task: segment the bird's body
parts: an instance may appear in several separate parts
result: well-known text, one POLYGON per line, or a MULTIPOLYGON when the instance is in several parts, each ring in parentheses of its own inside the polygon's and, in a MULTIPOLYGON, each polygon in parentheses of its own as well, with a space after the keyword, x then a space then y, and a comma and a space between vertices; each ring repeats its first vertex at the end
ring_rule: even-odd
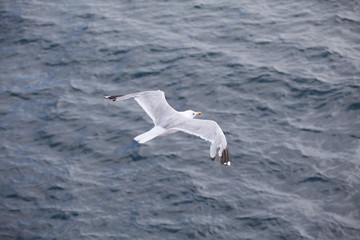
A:
POLYGON ((113 96, 106 96, 105 98, 115 101, 118 100, 124 100, 134 98, 149 116, 152 120, 155 126, 150 130, 134 138, 134 140, 140 143, 145 143, 159 136, 166 136, 181 131, 197 136, 207 141, 211 142, 210 153, 211 160, 214 160, 216 155, 216 150, 219 148, 218 154, 223 165, 230 166, 230 157, 225 136, 218 124, 213 120, 194 119, 194 117, 201 114, 200 112, 196 112, 189 110, 183 112, 179 112, 172 108, 167 102, 163 91, 158 90, 156 91, 147 91, 130 94, 113 96))

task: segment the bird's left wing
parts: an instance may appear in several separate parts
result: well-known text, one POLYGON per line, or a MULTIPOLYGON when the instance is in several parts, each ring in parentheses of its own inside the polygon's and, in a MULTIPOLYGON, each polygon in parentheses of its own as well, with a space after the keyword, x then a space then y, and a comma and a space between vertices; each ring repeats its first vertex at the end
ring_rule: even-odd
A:
POLYGON ((175 122, 168 128, 182 131, 199 137, 207 141, 211 142, 210 153, 211 158, 214 159, 216 155, 216 149, 220 148, 219 152, 220 160, 223 165, 230 165, 230 155, 228 150, 227 143, 225 136, 222 130, 218 124, 214 121, 210 120, 196 119, 189 119, 179 122, 175 122))
POLYGON ((177 112, 168 104, 165 98, 165 95, 163 91, 158 90, 156 91, 147 91, 129 94, 124 95, 110 96, 106 96, 105 98, 115 101, 118 100, 124 100, 134 98, 143 109, 147 113, 156 126, 167 116, 177 112))

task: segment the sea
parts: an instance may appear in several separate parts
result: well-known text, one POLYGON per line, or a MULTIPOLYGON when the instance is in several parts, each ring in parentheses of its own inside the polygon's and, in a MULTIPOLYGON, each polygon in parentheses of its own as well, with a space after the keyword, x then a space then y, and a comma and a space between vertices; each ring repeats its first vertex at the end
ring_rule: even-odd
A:
POLYGON ((162 0, 56 0, 1 0, 0 8, 0 240, 82 239, 93 240, 123 239, 168 240, 205 239, 218 240, 360 240, 360 2, 356 0, 339 1, 331 0, 184 0, 180 1, 162 0), (145 144, 138 144, 132 138, 154 127, 151 120, 134 99, 114 102, 104 99, 105 95, 134 93, 149 90, 163 90, 171 107, 179 111, 190 109, 204 113, 198 118, 215 120, 225 133, 231 156, 231 166, 227 167, 209 159, 209 143, 195 136, 183 133, 155 139, 145 144))

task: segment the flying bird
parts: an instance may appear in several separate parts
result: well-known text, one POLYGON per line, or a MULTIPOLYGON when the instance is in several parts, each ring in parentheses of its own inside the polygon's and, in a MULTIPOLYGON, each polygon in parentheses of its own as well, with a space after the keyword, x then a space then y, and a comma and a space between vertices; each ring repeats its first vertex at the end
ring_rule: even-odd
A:
POLYGON ((216 122, 212 120, 194 119, 197 116, 202 115, 202 113, 189 110, 181 112, 182 111, 177 111, 170 106, 166 100, 164 92, 160 90, 155 91, 146 91, 123 95, 109 96, 105 96, 105 98, 114 101, 120 101, 132 98, 134 98, 152 120, 154 124, 154 127, 148 131, 135 137, 134 140, 142 144, 160 136, 166 136, 180 131, 197 136, 211 143, 210 150, 210 154, 211 160, 215 160, 217 149, 221 164, 226 166, 230 166, 230 156, 225 135, 222 130, 216 122))

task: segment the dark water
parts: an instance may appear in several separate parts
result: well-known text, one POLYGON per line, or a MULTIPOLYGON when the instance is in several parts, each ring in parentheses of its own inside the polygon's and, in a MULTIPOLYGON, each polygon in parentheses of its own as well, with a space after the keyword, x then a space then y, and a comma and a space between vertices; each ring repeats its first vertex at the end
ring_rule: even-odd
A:
POLYGON ((244 239, 360 239, 360 5, 358 1, 282 1, 278 0, 268 1, 80 1, 5 0, 0 3, 1 82, 0 103, 1 162, 0 167, 0 239, 244 239), (195 137, 180 133, 139 146, 131 139, 152 127, 149 119, 135 101, 115 103, 104 100, 102 95, 127 93, 150 89, 165 91, 170 105, 179 110, 191 109, 204 112, 203 118, 217 120, 227 136, 233 160, 231 167, 222 167, 219 162, 209 162, 209 144, 195 137))

